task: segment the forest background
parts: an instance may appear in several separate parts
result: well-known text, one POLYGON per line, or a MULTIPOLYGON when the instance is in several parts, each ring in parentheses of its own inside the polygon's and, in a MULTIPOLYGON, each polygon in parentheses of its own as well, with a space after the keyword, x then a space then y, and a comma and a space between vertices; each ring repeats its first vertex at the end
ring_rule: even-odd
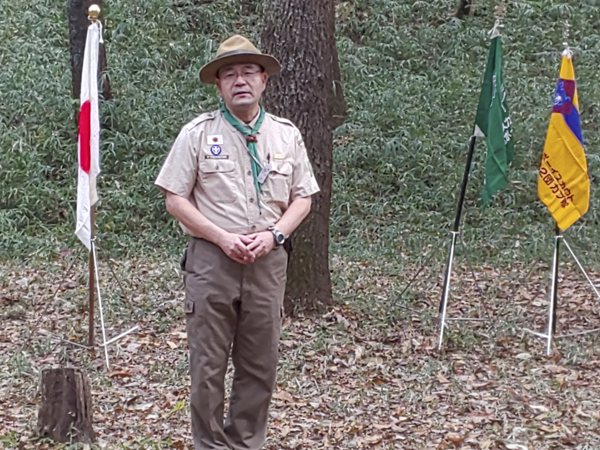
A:
MULTIPOLYGON (((479 142, 467 196, 463 233, 468 252, 460 249, 453 309, 469 317, 493 317, 492 324, 461 325, 451 330, 448 346, 454 353, 439 355, 434 351, 436 310, 445 253, 439 251, 411 290, 399 300, 395 299, 432 248, 444 247, 454 214, 487 54, 495 1, 478 1, 473 15, 456 18, 457 1, 356 0, 336 2, 336 38, 348 115, 345 123, 335 130, 330 253, 335 307, 321 317, 288 319, 284 336, 282 373, 274 409, 273 448, 373 446, 384 448, 427 448, 443 444, 492 449, 501 440, 535 448, 550 448, 554 445, 600 445, 597 433, 600 409, 593 396, 599 347, 594 335, 563 342, 554 361, 536 355, 543 353, 541 343, 519 332, 523 324, 543 330, 547 273, 552 251, 553 221, 537 196, 537 175, 560 63, 565 18, 569 20, 592 191, 589 212, 564 234, 597 280, 600 261, 599 123, 600 1, 509 1, 503 34, 504 76, 514 127, 516 157, 508 172, 511 183, 483 210, 480 197, 483 182, 484 146, 479 142), (340 378, 330 389, 315 393, 310 380, 340 378), (368 398, 357 394, 355 386, 367 386, 368 398), (470 404, 474 392, 481 397, 479 407, 470 404), (442 415, 432 423, 427 407, 442 415)), ((102 103, 100 202, 96 219, 99 241, 129 291, 122 295, 105 267, 109 323, 115 330, 137 320, 149 329, 113 351, 120 370, 106 375, 95 359, 57 344, 48 333, 27 352, 13 352, 49 301, 56 326, 72 339, 85 339, 81 319, 85 314, 85 262, 79 264, 58 299, 51 295, 79 244, 73 236, 76 183, 76 101, 72 100, 66 9, 63 1, 12 2, 0 0, 0 278, 3 328, 1 388, 7 400, 5 447, 29 440, 37 398, 35 379, 42 364, 60 361, 80 364, 92 371, 95 391, 124 390, 119 403, 97 393, 103 438, 111 444, 168 447, 175 442, 165 427, 163 438, 146 436, 149 429, 159 434, 153 415, 181 428, 186 442, 186 388, 173 388, 185 377, 186 367, 179 302, 181 291, 175 265, 186 239, 165 210, 163 195, 151 185, 179 128, 201 112, 217 108, 216 89, 198 83, 198 68, 212 57, 221 39, 238 32, 260 43, 262 3, 245 0, 106 1, 103 12, 112 100, 102 103), (144 420, 128 430, 108 418, 118 403, 123 421, 143 414, 144 420), (134 379, 152 380, 167 390, 131 394, 134 379)), ((565 329, 597 326, 598 305, 573 266, 566 266, 562 282, 565 304, 558 324, 565 329)))

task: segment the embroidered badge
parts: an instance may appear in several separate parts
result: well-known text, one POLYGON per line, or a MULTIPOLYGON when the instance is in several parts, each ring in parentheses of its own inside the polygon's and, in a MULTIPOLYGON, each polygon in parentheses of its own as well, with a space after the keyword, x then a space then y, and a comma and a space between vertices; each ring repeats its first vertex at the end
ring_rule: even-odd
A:
POLYGON ((211 148, 211 153, 215 156, 216 156, 220 155, 222 150, 220 146, 218 145, 213 145, 211 148))

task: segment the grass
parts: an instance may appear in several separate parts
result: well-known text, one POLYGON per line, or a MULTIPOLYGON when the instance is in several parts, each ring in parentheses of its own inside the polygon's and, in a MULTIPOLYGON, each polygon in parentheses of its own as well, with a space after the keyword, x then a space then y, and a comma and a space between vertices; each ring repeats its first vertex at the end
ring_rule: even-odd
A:
MULTIPOLYGON (((390 0, 372 0, 368 2, 348 1, 338 3, 338 44, 349 118, 336 132, 331 228, 333 253, 368 259, 384 257, 399 267, 406 256, 418 261, 423 247, 440 245, 453 218, 488 47, 487 33, 493 22, 493 2, 479 1, 475 16, 461 21, 453 17, 456 0, 413 2, 390 0)), ((156 247, 176 252, 183 238, 165 211, 161 193, 151 185, 179 128, 198 113, 216 107, 215 88, 198 84, 197 73, 223 37, 239 31, 256 39, 260 36, 259 3, 242 4, 240 0, 201 3, 152 0, 141 6, 115 0, 104 11, 109 76, 115 99, 103 104, 101 203, 98 208, 97 229, 104 246, 118 255, 151 254, 156 247)), ((553 229, 550 216, 536 196, 536 179, 562 47, 562 19, 569 18, 582 108, 582 122, 592 183, 592 198, 589 212, 566 233, 589 264, 598 264, 599 246, 595 231, 600 219, 595 175, 600 168, 597 112, 600 99, 594 76, 600 60, 597 20, 600 14, 596 1, 585 1, 576 9, 560 2, 509 2, 504 34, 504 71, 516 136, 516 158, 510 171, 511 184, 483 211, 480 198, 483 180, 484 144, 478 144, 466 202, 464 233, 472 254, 480 264, 505 264, 515 260, 527 262, 537 257, 548 258, 553 229)), ((0 201, 1 253, 5 258, 48 254, 78 245, 73 238, 76 127, 73 119, 77 104, 71 98, 65 9, 58 0, 45 0, 31 4, 12 5, 2 20, 1 80, 6 92, 0 115, 0 201)))

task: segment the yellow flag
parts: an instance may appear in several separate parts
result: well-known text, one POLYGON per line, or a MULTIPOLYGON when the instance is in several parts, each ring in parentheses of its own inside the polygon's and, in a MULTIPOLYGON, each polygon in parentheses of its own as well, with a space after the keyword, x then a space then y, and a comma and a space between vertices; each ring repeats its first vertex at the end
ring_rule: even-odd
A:
POLYGON ((554 99, 554 106, 546 138, 538 180, 538 194, 540 198, 548 208, 561 230, 565 230, 581 217, 588 210, 590 194, 590 183, 587 172, 587 165, 581 130, 579 114, 579 103, 571 52, 567 48, 563 54, 560 75, 554 99))

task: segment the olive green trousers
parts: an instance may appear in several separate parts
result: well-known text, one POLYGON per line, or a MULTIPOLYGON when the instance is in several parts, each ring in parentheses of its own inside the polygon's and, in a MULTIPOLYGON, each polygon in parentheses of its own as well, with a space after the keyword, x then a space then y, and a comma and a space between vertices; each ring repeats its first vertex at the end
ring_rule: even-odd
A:
POLYGON ((185 288, 185 309, 190 357, 192 430, 196 450, 212 449, 227 450, 249 449, 258 450, 264 445, 266 438, 269 406, 275 384, 286 277, 287 254, 283 248, 276 247, 267 255, 245 265, 237 263, 225 255, 219 247, 205 240, 194 238, 189 242, 184 272, 185 288), (230 353, 234 369, 228 415, 224 416, 225 376, 230 353))

